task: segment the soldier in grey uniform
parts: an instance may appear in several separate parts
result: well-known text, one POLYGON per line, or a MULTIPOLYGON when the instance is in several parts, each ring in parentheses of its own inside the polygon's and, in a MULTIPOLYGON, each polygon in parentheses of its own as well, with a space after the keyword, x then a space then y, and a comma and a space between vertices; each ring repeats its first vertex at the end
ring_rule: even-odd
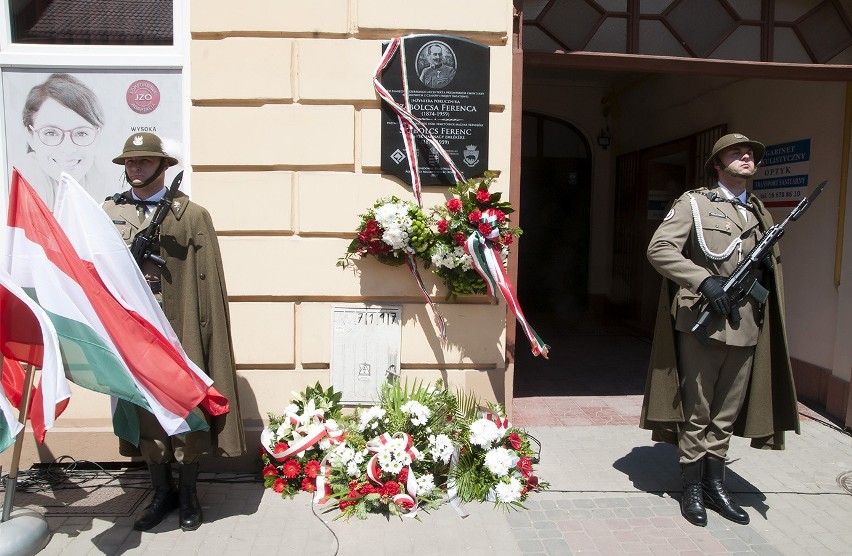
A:
MULTIPOLYGON (((120 439, 120 452, 127 456, 142 456, 148 465, 154 492, 153 500, 133 526, 138 530, 147 530, 158 524, 168 513, 179 507, 179 524, 183 530, 195 530, 202 524, 202 511, 196 492, 199 455, 208 454, 223 456, 238 456, 245 453, 245 442, 239 408, 227 296, 217 236, 208 212, 178 190, 151 251, 167 263, 162 267, 150 258, 141 262, 141 270, 189 358, 212 378, 218 391, 228 399, 230 410, 226 415, 212 416, 199 406, 192 411, 207 422, 210 429, 169 436, 151 413, 135 406, 123 410, 136 412, 140 425, 139 446, 120 439), (171 462, 178 463, 179 479, 178 489, 173 488, 171 462)), ((112 161, 125 167, 125 179, 132 187, 105 200, 103 207, 129 246, 134 237, 149 225, 157 205, 166 194, 165 171, 179 162, 164 150, 161 139, 153 133, 136 133, 127 138, 122 153, 112 161)))
MULTIPOLYGON (((747 524, 750 516, 730 498, 724 484, 724 473, 731 434, 755 437, 775 434, 771 416, 766 430, 746 431, 738 420, 743 417, 744 400, 769 404, 752 410, 752 417, 771 411, 774 384, 765 388, 762 380, 750 380, 757 367, 762 375, 776 372, 782 377, 778 384, 786 383, 785 395, 788 399, 793 388, 784 332, 780 260, 777 249, 771 259, 778 264, 762 271, 761 282, 773 293, 768 302, 782 318, 772 328, 783 348, 781 360, 786 360, 786 368, 768 369, 770 362, 755 360, 755 349, 763 335, 766 307, 748 296, 734 306, 722 286, 726 279, 753 248, 773 221, 761 202, 745 190, 749 179, 754 175, 765 151, 764 145, 735 132, 718 139, 704 167, 709 175, 718 176, 716 187, 689 191, 678 198, 653 236, 647 251, 648 260, 664 278, 664 289, 674 294, 661 302, 643 411, 643 427, 654 430, 665 420, 674 421, 683 482, 682 515, 693 524, 703 526, 707 523, 705 504, 736 523, 747 524), (707 327, 710 343, 705 346, 690 331, 704 307, 710 308, 712 316, 707 327), (661 361, 675 358, 677 385, 666 390, 658 379, 669 364, 661 361), (672 416, 659 417, 672 406, 682 411, 672 416), (673 335, 675 340, 667 345, 664 339, 673 335), (731 318, 738 311, 740 319, 731 318)), ((787 412, 790 404, 776 404, 787 412)), ((796 412, 794 392, 792 410, 796 412)))

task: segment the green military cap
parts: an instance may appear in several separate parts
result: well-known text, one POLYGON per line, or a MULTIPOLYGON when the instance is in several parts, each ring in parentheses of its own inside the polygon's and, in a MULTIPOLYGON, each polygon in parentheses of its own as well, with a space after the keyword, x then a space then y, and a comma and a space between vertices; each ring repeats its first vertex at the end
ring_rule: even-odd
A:
POLYGON ((705 174, 713 174, 713 161, 723 149, 736 145, 745 144, 749 146, 753 151, 756 165, 760 163, 765 153, 765 146, 759 142, 750 140, 748 137, 738 133, 733 133, 722 136, 714 145, 712 152, 705 163, 705 174))
POLYGON ((145 157, 150 157, 165 158, 171 167, 178 165, 178 160, 165 152, 162 141, 156 134, 145 132, 133 133, 126 141, 122 153, 113 159, 113 163, 120 165, 124 165, 126 158, 145 157))

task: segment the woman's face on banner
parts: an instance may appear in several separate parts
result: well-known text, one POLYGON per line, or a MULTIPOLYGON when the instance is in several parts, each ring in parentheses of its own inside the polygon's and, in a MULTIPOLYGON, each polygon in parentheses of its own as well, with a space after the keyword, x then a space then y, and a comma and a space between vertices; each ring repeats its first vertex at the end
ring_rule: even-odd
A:
POLYGON ((64 106, 52 98, 48 98, 34 115, 32 124, 28 130, 28 142, 42 170, 49 175, 51 179, 58 181, 63 171, 81 182, 93 165, 96 152, 97 137, 100 130, 74 111, 64 106))

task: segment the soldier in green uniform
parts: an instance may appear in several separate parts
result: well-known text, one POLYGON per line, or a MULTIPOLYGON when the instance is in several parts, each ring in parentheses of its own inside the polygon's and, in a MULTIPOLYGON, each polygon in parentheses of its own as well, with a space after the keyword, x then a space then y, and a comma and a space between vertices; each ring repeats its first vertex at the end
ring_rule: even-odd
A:
POLYGON ((730 439, 733 434, 751 438, 753 446, 783 448, 783 430, 798 430, 798 415, 783 318, 783 288, 779 253, 776 245, 769 259, 773 263, 763 270, 761 282, 771 293, 763 305, 748 296, 734 306, 723 288, 724 282, 772 224, 772 218, 758 198, 745 190, 766 150, 763 144, 736 133, 723 136, 716 143, 704 167, 709 175, 717 175, 716 187, 688 191, 678 198, 651 239, 646 255, 653 266, 664 278, 640 426, 654 431, 654 439, 677 443, 683 484, 681 512, 688 521, 699 526, 707 525, 706 505, 736 523, 747 524, 750 516, 732 500, 723 482, 730 439), (703 345, 691 330, 703 308, 710 307, 712 316, 707 326, 709 345, 703 345), (730 317, 738 311, 740 319, 730 317))
MULTIPOLYGON (((236 375, 231 336, 228 300, 217 236, 208 212, 178 190, 152 251, 167 262, 162 268, 152 260, 143 261, 141 269, 189 358, 214 380, 214 385, 229 401, 230 411, 226 415, 212 416, 199 407, 194 410, 208 422, 211 430, 168 436, 152 414, 136 407, 140 423, 140 439, 138 447, 120 440, 120 452, 127 456, 142 456, 148 465, 154 490, 153 500, 133 526, 138 530, 147 530, 155 526, 172 510, 179 506, 179 523, 183 530, 196 530, 202 522, 202 511, 197 497, 196 484, 199 456, 206 453, 221 456, 238 456, 245 453, 245 442, 236 387, 236 375), (177 489, 172 485, 171 462, 177 462, 179 480, 177 489)), ((135 133, 128 138, 120 155, 113 159, 114 164, 123 165, 130 189, 107 198, 103 207, 128 245, 150 222, 157 204, 166 193, 165 171, 179 161, 165 152, 161 139, 153 133, 135 133)))

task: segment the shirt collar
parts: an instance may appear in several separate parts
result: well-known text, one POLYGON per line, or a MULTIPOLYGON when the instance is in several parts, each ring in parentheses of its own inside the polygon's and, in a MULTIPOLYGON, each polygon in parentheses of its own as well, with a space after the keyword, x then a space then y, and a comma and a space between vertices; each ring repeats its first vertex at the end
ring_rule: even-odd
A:
POLYGON ((728 199, 737 199, 743 203, 746 203, 748 195, 747 191, 743 191, 743 193, 737 196, 733 195, 733 193, 725 186, 721 182, 717 182, 718 187, 722 190, 723 195, 728 199))
MULTIPOLYGON (((150 197, 144 200, 147 202, 154 203, 159 202, 165 195, 166 189, 164 188, 159 191, 150 197)), ((135 192, 131 189, 131 198, 136 201, 141 201, 138 196, 136 196, 135 192)))

